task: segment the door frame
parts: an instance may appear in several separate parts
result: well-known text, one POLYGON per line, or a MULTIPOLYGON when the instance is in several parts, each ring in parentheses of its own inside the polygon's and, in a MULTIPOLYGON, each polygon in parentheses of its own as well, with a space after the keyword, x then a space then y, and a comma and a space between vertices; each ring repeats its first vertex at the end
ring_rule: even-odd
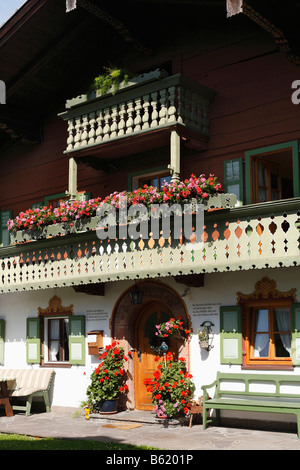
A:
MULTIPOLYGON (((159 300, 155 300, 146 304, 140 311, 135 323, 134 328, 135 346, 136 344, 134 359, 134 374, 135 378, 134 382, 135 404, 135 409, 145 409, 140 402, 139 407, 137 403, 141 401, 139 396, 141 383, 140 382, 144 374, 142 369, 140 365, 141 364, 139 352, 146 354, 146 350, 141 351, 141 338, 140 334, 142 325, 143 327, 143 332, 147 320, 150 316, 156 310, 165 309, 166 313, 170 314, 170 318, 172 315, 172 313, 167 305, 163 302, 159 300), (144 317, 147 316, 147 319, 144 317)), ((157 357, 154 351, 152 356, 157 357)), ((143 357, 141 357, 141 358, 143 362, 143 357)))
MULTIPOLYGON (((163 298, 163 303, 168 306, 175 318, 182 316, 185 320, 189 329, 191 329, 191 319, 184 301, 178 292, 172 287, 159 280, 145 280, 137 282, 139 289, 143 291, 143 299, 141 305, 133 305, 130 300, 129 293, 134 286, 134 283, 123 291, 117 300, 113 309, 110 321, 111 338, 119 341, 120 345, 124 347, 125 353, 131 352, 130 358, 126 364, 128 379, 127 384, 129 388, 126 398, 121 406, 125 409, 135 409, 135 377, 134 358, 136 351, 135 324, 141 312, 145 308, 152 302, 160 302, 163 298)), ((180 348, 179 354, 186 358, 187 367, 189 368, 190 358, 189 341, 185 341, 182 348, 180 348)))

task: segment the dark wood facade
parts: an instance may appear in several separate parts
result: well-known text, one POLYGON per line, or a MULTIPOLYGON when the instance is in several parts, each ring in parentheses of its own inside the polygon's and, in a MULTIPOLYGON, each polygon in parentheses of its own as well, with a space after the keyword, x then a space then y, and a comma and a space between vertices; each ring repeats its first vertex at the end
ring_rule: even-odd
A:
MULTIPOLYGON (((299 108, 291 100, 293 81, 298 78, 297 60, 291 60, 289 54, 279 48, 272 30, 268 30, 244 13, 226 18, 226 1, 197 1, 193 2, 165 1, 122 2, 113 12, 109 5, 102 6, 100 2, 79 1, 76 11, 65 13, 65 0, 30 0, 0 29, 0 49, 1 53, 0 78, 7 84, 7 103, 0 108, 0 150, 1 154, 0 193, 0 211, 11 210, 13 216, 50 196, 64 193, 68 187, 68 157, 65 152, 68 125, 57 115, 65 110, 65 100, 84 92, 99 70, 110 62, 127 68, 135 74, 161 67, 171 74, 180 73, 217 92, 210 109, 210 136, 206 150, 199 150, 191 145, 182 143, 181 178, 186 178, 192 173, 214 173, 224 184, 224 160, 245 158, 245 152, 300 139, 299 108)), ((113 167, 94 169, 80 162, 78 166, 78 191, 87 191, 96 197, 127 189, 130 174, 149 169, 168 166, 169 160, 169 147, 166 146, 132 154, 125 158, 115 158, 113 167)), ((268 10, 260 11, 257 2, 247 2, 265 20, 283 29, 295 58, 298 46, 294 34, 297 3, 293 2, 282 17, 280 3, 274 1, 268 10)))

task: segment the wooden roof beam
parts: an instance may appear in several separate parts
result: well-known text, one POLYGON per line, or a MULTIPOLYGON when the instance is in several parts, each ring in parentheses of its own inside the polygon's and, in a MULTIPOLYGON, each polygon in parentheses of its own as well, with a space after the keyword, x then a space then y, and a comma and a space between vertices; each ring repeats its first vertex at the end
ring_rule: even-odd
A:
POLYGON ((126 42, 132 43, 133 47, 139 51, 146 55, 151 55, 153 51, 142 44, 134 37, 126 26, 118 19, 111 15, 111 14, 95 5, 94 3, 89 0, 77 0, 78 5, 86 10, 101 20, 109 24, 112 28, 116 30, 117 32, 123 39, 126 42))
POLYGON ((61 49, 68 43, 72 42, 72 38, 76 38, 89 24, 90 20, 88 18, 81 21, 75 27, 74 24, 70 25, 68 29, 63 31, 63 32, 59 37, 54 39, 50 44, 35 57, 18 73, 18 75, 11 80, 6 84, 7 88, 6 96, 9 97, 22 86, 22 84, 32 76, 40 69, 44 66, 57 55, 57 51, 61 49))
POLYGON ((6 133, 13 139, 20 139, 25 143, 29 143, 34 144, 42 141, 40 120, 36 117, 11 107, 9 105, 5 105, 0 107, 0 128, 6 133))
POLYGON ((257 10, 252 7, 244 0, 227 0, 227 17, 230 17, 240 13, 242 13, 254 22, 269 34, 271 35, 277 46, 280 52, 284 52, 289 60, 297 65, 300 65, 300 58, 298 54, 293 53, 288 40, 285 35, 285 33, 281 30, 267 18, 260 14, 257 10))
POLYGON ((31 17, 40 10, 47 1, 48 0, 31 0, 31 2, 27 2, 17 10, 15 14, 11 16, 8 20, 0 29, 0 48, 25 24, 28 20, 31 17))

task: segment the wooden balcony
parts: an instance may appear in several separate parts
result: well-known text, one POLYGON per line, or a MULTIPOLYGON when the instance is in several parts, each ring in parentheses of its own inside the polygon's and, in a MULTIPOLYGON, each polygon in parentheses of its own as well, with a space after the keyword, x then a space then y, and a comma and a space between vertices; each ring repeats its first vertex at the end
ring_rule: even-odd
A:
POLYGON ((133 83, 129 86, 119 90, 115 95, 107 94, 103 96, 91 95, 82 95, 66 102, 67 110, 60 114, 61 118, 68 122, 68 134, 65 152, 71 156, 83 157, 87 155, 99 158, 113 158, 169 144, 171 131, 175 130, 191 145, 201 149, 206 148, 209 132, 209 120, 208 116, 211 102, 215 94, 213 91, 181 75, 176 75, 165 78, 151 79, 145 82, 133 83))
POLYGON ((200 240, 188 239, 175 239, 172 228, 167 234, 160 230, 158 239, 154 239, 150 230, 137 240, 117 236, 113 239, 100 239, 94 230, 11 246, 0 249, 0 293, 29 291, 56 287, 90 285, 112 281, 155 278, 196 274, 237 271, 268 268, 299 266, 300 240, 299 236, 300 224, 300 198, 289 200, 258 204, 230 209, 207 211, 204 217, 204 230, 200 240))

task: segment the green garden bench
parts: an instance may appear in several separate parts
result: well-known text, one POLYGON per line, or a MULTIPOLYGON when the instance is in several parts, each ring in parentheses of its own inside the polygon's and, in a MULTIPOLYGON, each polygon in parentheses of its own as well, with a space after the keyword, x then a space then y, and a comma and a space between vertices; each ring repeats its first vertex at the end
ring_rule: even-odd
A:
POLYGON ((211 384, 202 386, 203 392, 203 427, 204 431, 211 420, 207 420, 208 410, 215 409, 217 425, 220 421, 220 410, 230 410, 294 414, 297 418, 297 430, 298 438, 300 438, 300 376, 294 375, 264 374, 224 373, 218 372, 216 380, 211 384), (207 390, 216 386, 214 397, 209 399, 207 390))

